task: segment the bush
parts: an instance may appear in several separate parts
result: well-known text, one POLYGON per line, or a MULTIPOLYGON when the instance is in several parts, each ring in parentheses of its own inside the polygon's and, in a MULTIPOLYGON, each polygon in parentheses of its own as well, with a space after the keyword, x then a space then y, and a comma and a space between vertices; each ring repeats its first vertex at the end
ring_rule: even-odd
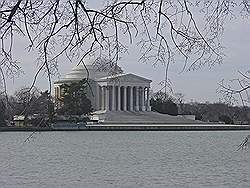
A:
POLYGON ((233 124, 233 121, 229 116, 225 115, 221 115, 220 117, 219 115, 219 121, 225 122, 225 124, 233 124))
POLYGON ((5 115, 5 111, 6 109, 4 104, 2 100, 0 100, 0 127, 6 126, 5 115))
POLYGON ((178 108, 176 104, 172 101, 171 100, 167 100, 165 101, 158 98, 158 99, 154 100, 156 99, 151 99, 151 104, 153 112, 154 111, 156 111, 163 114, 176 115, 174 116, 178 115, 178 108))

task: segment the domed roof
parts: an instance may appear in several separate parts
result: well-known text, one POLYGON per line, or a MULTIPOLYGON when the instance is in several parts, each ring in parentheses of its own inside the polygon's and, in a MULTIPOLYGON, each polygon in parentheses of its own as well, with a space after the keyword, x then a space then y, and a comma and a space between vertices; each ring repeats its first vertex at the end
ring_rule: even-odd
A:
MULTIPOLYGON (((62 80, 81 80, 88 77, 88 78, 93 79, 94 79, 99 76, 97 69, 92 65, 86 65, 86 67, 82 64, 78 64, 80 65, 75 66, 70 72, 66 74, 64 79, 62 80)), ((104 76, 107 75, 106 73, 104 76)))
MULTIPOLYGON (((90 79, 94 80, 99 79, 99 78, 108 76, 112 68, 110 68, 106 67, 101 69, 99 65, 94 64, 94 61, 90 61, 90 60, 88 61, 84 61, 85 67, 82 63, 72 68, 72 70, 68 73, 67 73, 63 79, 63 80, 68 81, 76 81, 81 80, 88 77, 90 79)), ((120 70, 121 70, 120 66, 119 69, 120 70)))
POLYGON ((74 67, 70 72, 66 74, 64 79, 69 80, 80 80, 87 77, 87 72, 84 66, 80 64, 80 65, 74 67))

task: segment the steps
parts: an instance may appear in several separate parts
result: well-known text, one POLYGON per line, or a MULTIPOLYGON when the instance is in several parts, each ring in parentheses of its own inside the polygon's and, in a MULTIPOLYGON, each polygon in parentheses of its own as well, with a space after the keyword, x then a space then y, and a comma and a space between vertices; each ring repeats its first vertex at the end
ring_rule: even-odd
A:
POLYGON ((156 112, 145 112, 119 111, 106 111, 108 112, 103 112, 99 114, 100 119, 102 120, 103 124, 203 124, 203 122, 199 121, 191 120, 181 116, 173 116, 165 114, 161 114, 156 112))

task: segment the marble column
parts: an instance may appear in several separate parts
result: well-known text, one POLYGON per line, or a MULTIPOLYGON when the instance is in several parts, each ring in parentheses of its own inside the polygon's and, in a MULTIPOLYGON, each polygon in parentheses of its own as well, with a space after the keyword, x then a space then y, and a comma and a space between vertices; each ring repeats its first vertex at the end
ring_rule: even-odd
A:
POLYGON ((146 110, 145 105, 145 89, 143 86, 142 91, 142 100, 141 98, 142 103, 141 106, 142 104, 141 108, 143 112, 144 111, 146 110))
POLYGON ((133 111, 133 88, 131 85, 129 88, 129 96, 130 100, 129 109, 131 111, 133 111))
POLYGON ((110 89, 109 86, 106 86, 105 89, 106 90, 105 95, 105 110, 108 111, 109 109, 109 92, 110 94, 109 89, 110 89))
POLYGON ((99 88, 99 110, 102 110, 102 90, 100 85, 99 88))
POLYGON ((58 98, 61 98, 61 87, 59 85, 58 90, 58 98))
POLYGON ((58 91, 58 87, 55 87, 55 98, 56 106, 59 106, 59 101, 58 98, 59 100, 58 91))
POLYGON ((105 89, 103 85, 101 88, 101 97, 102 95, 101 100, 101 110, 105 110, 105 89))
POLYGON ((115 86, 112 86, 112 109, 110 110, 115 111, 116 110, 115 107, 116 109, 115 100, 116 102, 115 98, 116 100, 115 95, 115 86))
POLYGON ((117 106, 117 111, 120 111, 121 109, 121 90, 120 86, 118 86, 118 90, 117 95, 118 100, 117 103, 118 101, 117 106))
POLYGON ((135 111, 139 111, 139 87, 135 86, 135 111))
POLYGON ((147 95, 146 108, 147 111, 151 111, 150 103, 149 94, 149 87, 147 87, 147 95))
POLYGON ((123 102, 123 106, 124 104, 123 109, 125 111, 127 111, 127 87, 126 86, 122 87, 124 88, 123 93, 124 91, 123 98, 124 96, 123 102))
POLYGON ((99 96, 100 96, 99 91, 100 90, 99 85, 97 85, 96 90, 96 110, 99 110, 100 103, 99 96))

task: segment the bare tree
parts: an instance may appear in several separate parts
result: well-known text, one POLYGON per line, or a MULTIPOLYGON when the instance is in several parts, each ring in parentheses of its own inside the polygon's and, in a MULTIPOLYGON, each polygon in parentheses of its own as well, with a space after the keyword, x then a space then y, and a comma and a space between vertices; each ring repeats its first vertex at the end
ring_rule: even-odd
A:
POLYGON ((39 97, 39 92, 37 88, 35 86, 31 91, 29 87, 22 87, 21 89, 15 92, 13 97, 12 106, 14 110, 14 115, 22 115, 26 117, 31 114, 37 112, 35 109, 38 108, 38 103, 35 104, 35 103, 39 97))
POLYGON ((239 78, 236 78, 228 81, 222 80, 219 84, 219 86, 217 90, 218 93, 222 94, 223 98, 224 99, 229 103, 234 103, 239 101, 240 100, 243 106, 249 106, 250 104, 250 97, 249 93, 250 87, 250 70, 244 73, 243 73, 240 71, 238 71, 239 75, 239 78))
POLYGON ((65 55, 70 61, 78 60, 78 64, 83 63, 86 56, 90 56, 103 57, 109 59, 112 66, 116 66, 118 61, 123 53, 127 52, 129 43, 136 42, 140 52, 140 61, 149 61, 155 64, 161 63, 165 65, 166 69, 165 82, 165 87, 167 86, 168 74, 168 70, 171 63, 175 60, 175 56, 181 56, 184 60, 182 71, 194 70, 205 65, 212 66, 223 61, 223 53, 220 41, 220 37, 223 32, 223 26, 227 19, 235 16, 237 10, 243 15, 249 15, 249 1, 218 0, 214 1, 202 0, 198 1, 180 0, 173 1, 171 0, 117 0, 105 2, 102 8, 98 9, 89 8, 87 2, 83 0, 1 0, 0 5, 0 73, 4 92, 6 92, 6 84, 5 80, 6 76, 12 76, 17 74, 21 71, 21 67, 13 55, 14 40, 18 35, 29 41, 28 50, 38 50, 40 63, 32 84, 33 87, 39 74, 44 71, 46 72, 51 90, 51 77, 56 70, 59 56, 65 55), (197 21, 195 15, 199 13, 203 14, 202 24, 197 21))

